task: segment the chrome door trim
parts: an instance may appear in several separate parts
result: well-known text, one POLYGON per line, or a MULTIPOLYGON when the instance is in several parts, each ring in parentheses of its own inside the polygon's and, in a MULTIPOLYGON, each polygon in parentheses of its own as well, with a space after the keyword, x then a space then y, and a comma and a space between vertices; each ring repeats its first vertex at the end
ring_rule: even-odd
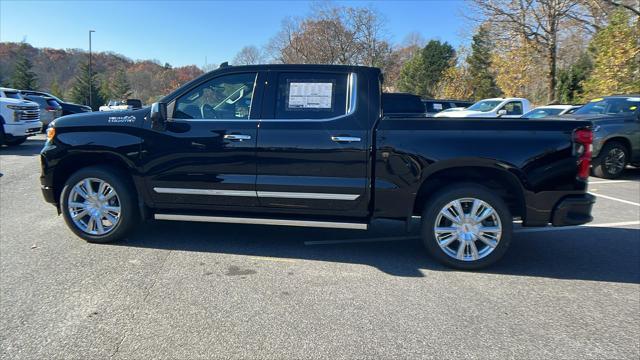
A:
POLYGON ((331 136, 331 140, 335 142, 360 142, 361 140, 361 138, 360 137, 342 136, 331 136))
POLYGON ((277 192, 261 191, 257 191, 258 198, 282 198, 305 199, 332 200, 355 200, 361 195, 353 194, 345 194, 323 193, 312 193, 290 192, 277 192))
POLYGON ((201 189, 179 188, 174 188, 154 187, 154 192, 162 194, 172 194, 195 195, 224 196, 254 197, 257 196, 255 191, 228 190, 210 189, 201 189))
POLYGON ((238 134, 226 134, 222 137, 224 137, 224 139, 233 140, 237 140, 241 141, 246 140, 250 140, 251 138, 251 136, 250 135, 238 134))
POLYGON ((225 217, 217 216, 187 215, 181 214, 154 214, 154 219, 159 220, 186 221, 200 222, 223 223, 245 224, 264 225, 292 226, 301 227, 334 228, 367 230, 369 224, 365 223, 331 222, 325 221, 292 220, 282 219, 254 218, 225 217))
POLYGON ((201 189, 179 188, 174 188, 154 187, 154 192, 162 194, 202 195, 213 196, 234 196, 249 197, 272 198, 308 199, 319 200, 355 200, 359 198, 360 194, 346 194, 324 193, 283 192, 263 191, 222 190, 218 189, 201 189))

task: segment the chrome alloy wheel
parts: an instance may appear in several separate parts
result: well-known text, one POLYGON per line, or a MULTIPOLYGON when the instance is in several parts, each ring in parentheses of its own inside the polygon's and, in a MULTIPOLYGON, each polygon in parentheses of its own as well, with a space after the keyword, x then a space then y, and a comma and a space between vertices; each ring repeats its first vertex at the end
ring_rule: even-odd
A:
POLYGON ((619 148, 613 147, 607 154, 605 158, 605 166, 607 170, 610 174, 617 174, 623 170, 626 162, 626 155, 624 151, 619 148))
POLYGON ((435 239, 440 247, 448 256, 461 261, 476 261, 489 255, 496 247, 501 239, 502 225, 496 210, 487 203, 481 200, 473 198, 461 198, 446 204, 440 211, 436 219, 434 226, 435 239))
POLYGON ((87 178, 80 181, 72 188, 68 197, 67 204, 69 215, 76 227, 87 234, 94 235, 104 235, 112 231, 119 222, 121 214, 121 207, 118 195, 113 187, 103 180, 95 178, 87 178))

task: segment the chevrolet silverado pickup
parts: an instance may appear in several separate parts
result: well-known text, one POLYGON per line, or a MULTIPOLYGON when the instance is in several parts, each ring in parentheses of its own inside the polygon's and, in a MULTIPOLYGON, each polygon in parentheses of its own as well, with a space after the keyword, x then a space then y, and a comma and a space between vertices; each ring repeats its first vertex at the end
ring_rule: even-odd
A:
POLYGON ((575 120, 477 119, 430 119, 411 117, 385 117, 381 102, 382 75, 379 69, 355 66, 313 65, 257 65, 253 66, 224 66, 185 84, 150 107, 132 111, 102 112, 64 116, 51 123, 41 155, 41 185, 45 200, 55 205, 72 231, 88 242, 108 242, 124 238, 142 219, 337 228, 366 230, 373 220, 385 218, 409 222, 415 216, 421 217, 422 240, 427 250, 435 259, 458 269, 479 269, 496 261, 506 252, 511 239, 514 219, 521 220, 522 226, 575 225, 590 222, 594 198, 586 192, 591 156, 591 122, 575 120))

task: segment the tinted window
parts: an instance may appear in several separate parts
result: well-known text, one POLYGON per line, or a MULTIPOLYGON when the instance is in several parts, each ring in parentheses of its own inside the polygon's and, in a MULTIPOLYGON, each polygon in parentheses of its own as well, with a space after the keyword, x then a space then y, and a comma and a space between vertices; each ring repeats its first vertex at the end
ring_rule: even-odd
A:
POLYGON ((507 111, 507 115, 521 115, 523 114, 521 102, 510 102, 506 104, 501 108, 507 111))
POLYGON ((555 115, 559 114, 562 110, 563 109, 550 108, 547 108, 543 109, 535 109, 529 112, 524 115, 525 118, 541 118, 553 115, 555 115))
POLYGON ((405 94, 383 93, 382 96, 382 105, 384 114, 403 113, 424 113, 425 108, 419 96, 410 94, 405 94))
POLYGON ((46 101, 44 98, 37 96, 25 96, 25 99, 30 101, 35 102, 42 107, 43 106, 47 106, 46 101))
POLYGON ((631 114, 638 110, 640 106, 640 97, 629 97, 627 98, 621 97, 619 98, 595 99, 585 105, 579 109, 575 111, 575 114, 631 114))
POLYGON ((480 101, 469 107, 468 110, 484 112, 488 112, 492 110, 502 102, 501 100, 486 100, 484 101, 480 101))
POLYGON ((17 99, 21 99, 20 95, 16 92, 11 92, 5 91, 5 96, 8 98, 17 99))
POLYGON ((208 81, 198 86, 176 100, 174 114, 174 118, 179 119, 248 119, 250 114, 251 104, 256 77, 257 73, 245 73, 241 74, 233 74, 221 76, 208 81))
POLYGON ((61 106, 60 105, 56 100, 52 99, 47 99, 47 105, 49 105, 49 106, 57 108, 61 106))
POLYGON ((348 73, 283 73, 279 75, 277 91, 275 118, 280 119, 325 119, 343 115, 347 113, 348 73))

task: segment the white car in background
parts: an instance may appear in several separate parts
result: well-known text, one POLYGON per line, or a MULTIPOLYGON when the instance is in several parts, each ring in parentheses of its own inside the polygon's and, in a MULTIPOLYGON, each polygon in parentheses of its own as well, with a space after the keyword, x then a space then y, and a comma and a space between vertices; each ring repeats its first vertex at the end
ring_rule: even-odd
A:
POLYGON ((464 110, 443 113, 439 113, 438 117, 461 118, 475 117, 476 118, 518 118, 531 109, 531 105, 529 100, 522 98, 492 98, 490 99, 484 99, 477 102, 464 110))
POLYGON ((548 105, 537 107, 521 116, 524 118, 532 118, 530 119, 543 118, 549 116, 557 116, 561 115, 570 114, 574 112, 582 106, 574 105, 548 105))
POLYGON ((43 126, 40 120, 40 112, 38 104, 24 99, 18 90, 6 88, 0 88, 0 145, 16 146, 22 143, 30 136, 37 134, 43 126))

